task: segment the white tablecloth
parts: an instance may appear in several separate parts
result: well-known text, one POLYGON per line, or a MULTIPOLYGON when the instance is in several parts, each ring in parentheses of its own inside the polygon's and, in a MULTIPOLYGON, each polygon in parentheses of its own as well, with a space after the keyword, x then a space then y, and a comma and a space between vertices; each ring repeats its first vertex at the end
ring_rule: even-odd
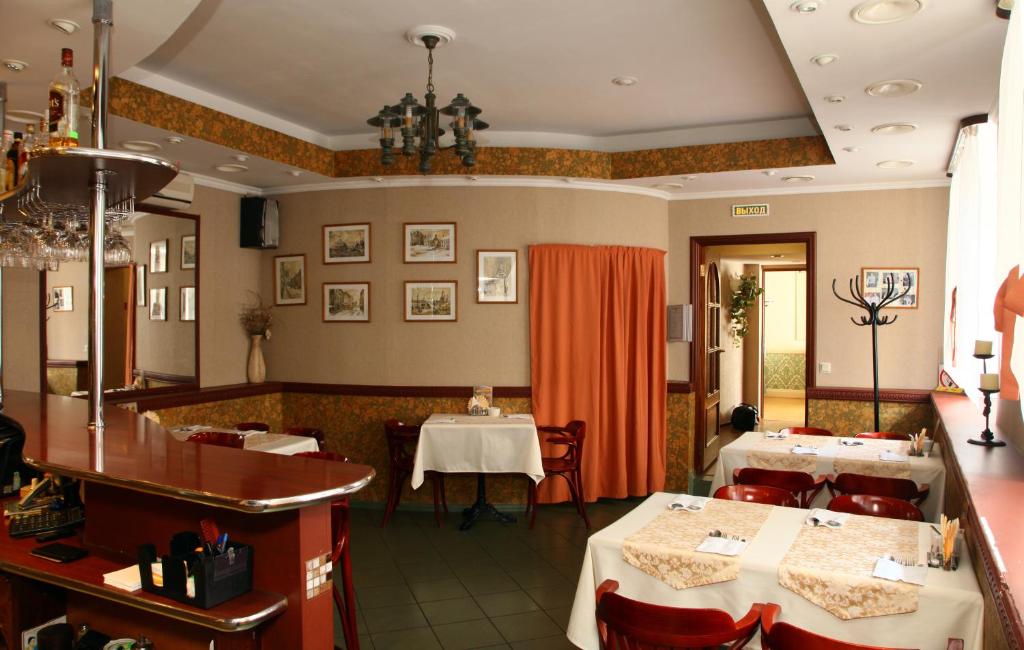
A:
POLYGON ((191 434, 202 432, 221 432, 237 434, 245 436, 243 449, 283 455, 293 455, 299 453, 319 450, 318 444, 314 438, 284 434, 267 433, 255 431, 241 431, 204 426, 192 426, 190 427, 182 427, 170 430, 171 435, 180 441, 186 441, 191 434))
MULTIPOLYGON (((940 453, 940 446, 936 444, 928 457, 909 457, 911 477, 918 485, 925 483, 930 484, 930 493, 926 500, 920 505, 926 521, 938 522, 944 498, 945 478, 945 469, 940 453)), ((734 469, 748 466, 748 453, 753 447, 754 443, 761 440, 764 433, 753 431, 745 434, 720 450, 719 458, 711 487, 711 495, 721 486, 731 484, 734 469)), ((834 455, 826 452, 819 459, 819 473, 832 474, 831 463, 834 455)), ((812 503, 812 507, 826 507, 831 496, 827 489, 821 492, 812 503)), ((819 437, 826 449, 839 447, 839 437, 819 437)), ((779 441, 780 445, 784 445, 784 441, 779 441)))
MULTIPOLYGON (((595 589, 606 579, 618 580, 618 593, 629 598, 666 606, 722 609, 737 619, 743 616, 754 602, 772 602, 782 606, 779 620, 837 639, 869 645, 929 649, 946 647, 947 638, 963 638, 966 650, 981 650, 983 600, 965 548, 957 571, 929 570, 925 586, 919 590, 919 609, 914 613, 866 618, 843 621, 779 584, 778 567, 807 516, 807 510, 776 507, 742 556, 738 579, 704 586, 678 590, 626 563, 622 556, 622 541, 652 521, 677 495, 656 493, 627 515, 589 538, 567 633, 569 640, 585 650, 599 650, 595 616, 595 589)), ((928 540, 928 525, 921 523, 920 540, 928 540)), ((748 648, 760 648, 756 636, 748 648)))
POLYGON ((525 473, 538 483, 544 478, 538 433, 532 416, 515 418, 442 414, 433 414, 423 423, 415 455, 411 486, 418 489, 423 482, 425 470, 453 473, 525 473))

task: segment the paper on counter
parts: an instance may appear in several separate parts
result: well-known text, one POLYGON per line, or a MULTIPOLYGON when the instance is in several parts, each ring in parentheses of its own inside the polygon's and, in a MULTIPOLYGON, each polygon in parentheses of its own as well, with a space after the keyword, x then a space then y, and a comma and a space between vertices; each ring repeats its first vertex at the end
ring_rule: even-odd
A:
POLYGON ((890 450, 883 450, 879 455, 880 461, 895 462, 905 462, 909 460, 908 456, 903 454, 899 454, 890 450))
POLYGON ((749 543, 744 540, 729 539, 721 537, 706 537, 696 549, 699 552, 703 552, 729 556, 736 556, 743 552, 749 543))
MULTIPOLYGON (((141 590, 142 584, 139 565, 135 564, 116 571, 110 572, 103 575, 104 583, 115 588, 131 592, 141 590)), ((151 570, 155 586, 162 586, 163 579, 162 574, 162 564, 158 562, 151 564, 151 570)))
POLYGON ((695 511, 701 511, 711 499, 706 497, 685 494, 681 494, 667 506, 672 510, 695 511))
POLYGON ((921 586, 925 585, 928 568, 921 566, 905 566, 887 558, 879 558, 876 563, 873 573, 873 577, 894 581, 898 581, 921 586))

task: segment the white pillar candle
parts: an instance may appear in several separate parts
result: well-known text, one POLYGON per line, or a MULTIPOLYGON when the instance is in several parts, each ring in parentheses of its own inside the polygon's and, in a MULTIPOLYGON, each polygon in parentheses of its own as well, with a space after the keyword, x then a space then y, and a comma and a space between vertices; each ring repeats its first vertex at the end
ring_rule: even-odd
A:
POLYGON ((975 344, 974 355, 978 356, 991 355, 992 353, 992 348, 993 344, 992 341, 976 340, 975 344))
POLYGON ((982 390, 999 391, 999 375, 994 373, 987 373, 985 374, 981 374, 980 379, 980 387, 982 390))

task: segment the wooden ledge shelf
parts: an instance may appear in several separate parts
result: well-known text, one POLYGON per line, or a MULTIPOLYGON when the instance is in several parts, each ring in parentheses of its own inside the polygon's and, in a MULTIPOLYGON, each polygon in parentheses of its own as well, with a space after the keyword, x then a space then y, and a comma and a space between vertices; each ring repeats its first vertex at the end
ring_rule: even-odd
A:
POLYGON ((0 531, 0 570, 31 579, 184 622, 224 632, 237 632, 251 629, 281 614, 287 607, 287 600, 283 595, 253 590, 211 609, 196 608, 144 591, 128 592, 108 586, 103 581, 103 574, 121 569, 133 562, 129 559, 118 559, 90 549, 90 555, 80 560, 65 564, 54 563, 31 555, 31 550, 39 546, 33 538, 13 539, 0 531))

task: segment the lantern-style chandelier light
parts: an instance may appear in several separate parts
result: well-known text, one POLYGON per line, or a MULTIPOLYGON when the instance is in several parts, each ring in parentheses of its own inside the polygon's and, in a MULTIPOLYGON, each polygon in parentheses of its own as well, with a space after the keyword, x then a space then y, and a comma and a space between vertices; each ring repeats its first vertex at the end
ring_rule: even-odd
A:
POLYGON ((378 114, 366 122, 380 129, 381 163, 386 166, 394 163, 395 130, 399 131, 402 140, 401 154, 408 157, 420 153, 419 171, 424 174, 431 172, 431 159, 441 149, 440 138, 446 133, 440 126, 440 114, 452 117, 450 125, 455 137, 454 150, 466 168, 475 166, 475 132, 488 128, 489 124, 477 118, 482 111, 460 92, 445 108, 437 109, 432 76, 433 70, 433 54, 436 47, 454 39, 454 31, 438 26, 425 26, 412 29, 407 34, 408 39, 415 44, 422 44, 428 51, 428 72, 424 106, 409 92, 396 105, 383 107, 378 114))

